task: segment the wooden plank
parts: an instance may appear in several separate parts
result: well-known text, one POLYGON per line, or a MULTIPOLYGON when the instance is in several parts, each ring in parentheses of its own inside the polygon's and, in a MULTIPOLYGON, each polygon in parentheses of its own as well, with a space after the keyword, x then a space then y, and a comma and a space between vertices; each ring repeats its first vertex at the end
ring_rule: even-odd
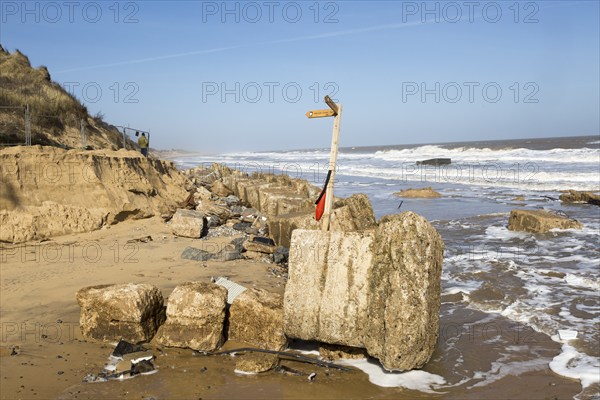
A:
POLYGON ((318 118, 335 116, 336 115, 332 110, 328 109, 323 109, 325 110, 316 110, 308 111, 305 115, 309 118, 318 118))
POLYGON ((327 188, 326 192, 325 207, 322 219, 321 231, 329 231, 331 210, 332 210, 334 195, 334 184, 337 160, 338 152, 338 146, 340 131, 342 109, 342 105, 334 103, 336 107, 337 113, 334 120, 330 158, 329 168, 332 172, 327 188))
POLYGON ((339 114, 338 104, 336 104, 327 94, 324 99, 325 102, 331 109, 335 114, 339 114))

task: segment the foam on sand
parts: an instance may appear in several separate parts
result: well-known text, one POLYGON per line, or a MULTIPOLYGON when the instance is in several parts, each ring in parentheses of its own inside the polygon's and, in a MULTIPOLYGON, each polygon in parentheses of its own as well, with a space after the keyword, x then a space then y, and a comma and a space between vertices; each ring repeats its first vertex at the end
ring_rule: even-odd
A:
MULTIPOLYGON (((562 352, 558 355, 550 362, 549 366, 552 371, 560 375, 570 378, 580 380, 583 389, 591 385, 600 383, 600 359, 596 357, 592 357, 581 353, 568 343, 562 343, 562 352)), ((560 338, 556 335, 551 338, 560 343, 560 338)))
POLYGON ((438 389, 446 384, 446 380, 441 376, 420 370, 413 370, 405 372, 391 372, 387 371, 378 363, 373 360, 361 359, 346 359, 341 361, 343 364, 355 367, 366 373, 369 377, 369 381, 374 384, 383 387, 402 387, 407 389, 430 393, 439 393, 433 389, 438 389))

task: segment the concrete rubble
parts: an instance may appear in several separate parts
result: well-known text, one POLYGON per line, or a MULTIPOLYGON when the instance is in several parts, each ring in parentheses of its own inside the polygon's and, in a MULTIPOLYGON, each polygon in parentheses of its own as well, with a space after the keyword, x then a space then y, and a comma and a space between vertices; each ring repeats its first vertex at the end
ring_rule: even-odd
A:
MULTIPOLYGON (((99 312, 109 321, 126 321, 139 328, 127 339, 135 343, 153 340, 160 345, 210 352, 219 348, 226 339, 242 342, 261 349, 279 351, 285 349, 290 338, 320 341, 322 354, 326 359, 376 357, 386 369, 402 371, 422 367, 431 357, 438 336, 442 265, 444 244, 436 230, 423 218, 411 212, 384 217, 377 223, 368 196, 357 194, 345 199, 334 199, 330 231, 323 232, 314 217, 314 201, 320 189, 304 181, 281 175, 263 174, 248 175, 216 164, 184 172, 192 183, 185 209, 177 209, 170 223, 174 235, 202 240, 204 236, 235 235, 231 242, 215 253, 204 250, 205 245, 187 246, 181 255, 183 259, 205 262, 209 260, 227 262, 243 257, 278 263, 283 277, 289 275, 284 296, 260 289, 242 287, 228 301, 228 289, 238 285, 227 280, 228 285, 200 282, 186 282, 176 287, 168 298, 165 321, 162 298, 157 288, 140 286, 139 290, 130 290, 132 297, 151 291, 157 298, 153 306, 142 304, 149 312, 122 311, 136 316, 129 319, 98 308, 102 303, 82 301, 82 331, 85 323, 87 336, 107 339, 90 323, 99 312)), ((271 369, 278 361, 273 355, 247 354, 236 363, 237 372, 256 373, 271 369)), ((91 288, 85 288, 78 297, 84 299, 91 288)))
POLYGON ((152 338, 164 320, 163 305, 163 297, 159 289, 149 284, 130 284, 90 286, 79 290, 76 295, 77 301, 80 307, 80 327, 84 338, 105 341, 118 341, 122 339, 132 343, 147 342, 152 338))
POLYGON ((224 341, 223 331, 225 320, 227 293, 226 289, 213 283, 195 282, 186 282, 176 287, 169 297, 166 312, 166 321, 159 329, 155 338, 157 343, 170 347, 180 347, 203 351, 212 351, 218 349, 224 341))
POLYGON ((178 236, 193 238, 200 238, 206 235, 208 228, 208 223, 206 217, 201 213, 197 211, 181 209, 178 209, 175 213, 171 221, 171 229, 173 233, 178 236))
POLYGON ((542 210, 512 210, 509 217, 508 226, 508 230, 521 231, 533 233, 546 233, 553 229, 582 229, 583 225, 579 221, 572 219, 567 216, 542 210))
POLYGON ((233 302, 229 311, 229 330, 228 339, 247 343, 259 348, 279 351, 285 349, 288 341, 283 329, 283 296, 263 290, 253 288, 245 291, 238 296, 233 302))
POLYGON ((411 212, 382 218, 377 229, 361 232, 295 230, 292 236, 289 264, 289 277, 284 299, 284 331, 288 337, 363 348, 389 370, 405 370, 422 367, 428 360, 434 349, 438 334, 443 252, 443 241, 435 229, 423 218, 411 212))

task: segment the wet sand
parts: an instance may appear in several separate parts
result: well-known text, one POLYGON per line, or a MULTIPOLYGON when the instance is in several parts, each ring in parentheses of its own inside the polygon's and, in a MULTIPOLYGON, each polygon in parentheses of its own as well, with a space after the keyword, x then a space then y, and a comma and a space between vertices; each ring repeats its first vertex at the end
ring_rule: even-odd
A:
POLYGON ((579 382, 561 377, 548 370, 548 360, 560 353, 560 347, 547 336, 505 319, 466 309, 448 312, 459 298, 445 298, 442 306, 441 329, 436 351, 424 370, 445 377, 449 386, 434 394, 400 388, 386 388, 373 385, 362 371, 343 372, 291 361, 281 363, 305 373, 317 372, 317 379, 310 383, 305 375, 292 376, 273 371, 254 376, 234 374, 235 358, 228 356, 196 356, 191 350, 157 347, 152 343, 147 346, 157 357, 158 373, 121 381, 82 383, 86 374, 100 372, 113 348, 111 344, 84 341, 78 327, 79 308, 75 300, 75 292, 84 286, 112 283, 150 283, 160 288, 166 298, 179 283, 192 280, 206 281, 212 276, 226 276, 241 284, 283 293, 286 279, 271 272, 274 265, 252 261, 210 262, 204 263, 180 259, 181 250, 190 245, 216 251, 231 238, 212 238, 201 241, 174 237, 160 218, 135 221, 127 221, 96 232, 64 236, 48 241, 15 246, 3 245, 0 269, 0 322, 2 326, 0 368, 0 397, 4 399, 25 398, 137 398, 269 398, 302 399, 373 398, 377 399, 424 398, 476 399, 485 398, 562 399, 571 398, 582 390, 579 382), (464 380, 475 371, 494 371, 494 363, 504 352, 511 353, 509 365, 498 370, 497 380, 486 378, 464 380), (128 241, 150 235, 153 241, 128 243, 128 241))

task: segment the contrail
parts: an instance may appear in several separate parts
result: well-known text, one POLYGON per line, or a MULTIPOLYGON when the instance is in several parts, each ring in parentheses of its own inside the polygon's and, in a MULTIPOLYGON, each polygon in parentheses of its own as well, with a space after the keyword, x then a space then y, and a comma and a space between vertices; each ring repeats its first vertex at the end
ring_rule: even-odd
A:
POLYGON ((257 46, 312 40, 342 36, 375 31, 399 29, 405 27, 424 25, 422 22, 412 22, 410 23, 380 25, 362 28, 352 29, 292 38, 282 39, 242 45, 230 46, 195 51, 159 56, 117 62, 105 64, 71 68, 55 72, 55 74, 104 68, 143 63, 161 60, 178 58, 213 53, 222 52, 231 50, 257 46))
MULTIPOLYGON (((404 23, 378 25, 360 28, 343 30, 333 32, 283 39, 240 45, 215 48, 153 57, 117 62, 113 63, 71 68, 55 72, 56 74, 94 69, 136 64, 161 60, 178 58, 198 55, 222 52, 232 50, 257 46, 304 41, 351 35, 361 33, 386 30, 394 30, 403 28, 419 26, 434 23, 431 19, 424 22, 420 21, 416 21, 404 23)), ((553 5, 541 7, 540 10, 551 8, 587 4, 587 1, 573 1, 565 3, 559 2, 553 5)), ((474 19, 479 19, 477 15, 474 19)), ((462 18, 459 20, 464 20, 467 18, 462 18)))
POLYGON ((94 69, 127 65, 156 61, 160 60, 184 57, 195 55, 207 54, 212 53, 221 52, 244 47, 245 46, 240 45, 236 46, 230 46, 196 51, 181 53, 159 56, 144 58, 141 59, 124 61, 106 64, 92 65, 94 66, 77 67, 63 70, 56 72, 56 74, 94 69))

